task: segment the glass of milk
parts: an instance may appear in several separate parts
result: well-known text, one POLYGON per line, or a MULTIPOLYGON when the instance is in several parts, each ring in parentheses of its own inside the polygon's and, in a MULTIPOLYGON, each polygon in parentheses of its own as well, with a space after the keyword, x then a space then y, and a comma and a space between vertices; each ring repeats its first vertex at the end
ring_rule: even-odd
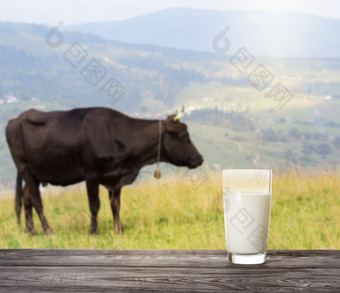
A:
POLYGON ((272 174, 272 170, 256 169, 235 169, 231 170, 223 170, 223 191, 224 213, 226 240, 228 259, 231 263, 242 264, 259 264, 265 262, 270 220, 272 174))

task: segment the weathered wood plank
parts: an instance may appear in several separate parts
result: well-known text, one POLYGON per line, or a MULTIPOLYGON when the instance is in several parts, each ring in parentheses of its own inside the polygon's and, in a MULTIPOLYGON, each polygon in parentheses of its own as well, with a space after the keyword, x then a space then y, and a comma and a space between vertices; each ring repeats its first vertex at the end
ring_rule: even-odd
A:
MULTIPOLYGON (((219 267, 223 268, 229 265, 226 260, 227 256, 226 251, 216 250, 78 250, 42 249, 30 250, 20 249, 18 250, 0 250, 0 266, 10 266, 21 265, 50 266, 53 258, 53 266, 113 266, 117 267, 124 266, 129 266, 186 267, 200 266, 203 267, 219 267)), ((320 268, 340 268, 340 250, 291 250, 283 251, 268 251, 266 262, 263 266, 270 268, 283 267, 291 268, 298 267, 313 268, 317 265, 320 268)), ((236 270, 240 266, 235 266, 236 270)))
POLYGON ((252 266, 240 266, 229 264, 226 259, 226 251, 200 250, 0 250, 0 292, 139 292, 235 292, 239 291, 258 292, 292 292, 296 291, 311 292, 340 292, 340 251, 336 250, 308 251, 268 251, 267 264, 252 266))
POLYGON ((189 290, 193 288, 201 290, 223 291, 224 290, 256 290, 261 288, 262 292, 271 289, 277 291, 281 289, 305 288, 310 290, 317 289, 321 292, 327 289, 340 290, 339 270, 330 269, 330 270, 311 269, 305 270, 286 270, 282 269, 270 274, 267 270, 257 270, 254 272, 244 269, 243 271, 233 272, 231 268, 229 270, 217 269, 209 270, 202 268, 181 268, 132 268, 134 267, 114 269, 109 267, 99 267, 94 269, 90 267, 29 267, 10 267, 5 270, 1 267, 0 276, 0 288, 13 287, 29 288, 43 286, 52 289, 56 286, 67 289, 73 288, 77 292, 79 287, 100 288, 147 288, 161 291, 166 289, 170 290, 189 290))

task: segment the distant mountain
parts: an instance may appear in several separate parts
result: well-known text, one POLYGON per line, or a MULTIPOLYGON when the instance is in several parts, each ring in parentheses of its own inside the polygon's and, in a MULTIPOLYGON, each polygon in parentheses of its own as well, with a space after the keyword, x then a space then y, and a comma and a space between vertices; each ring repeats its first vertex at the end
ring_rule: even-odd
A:
POLYGON ((140 44, 150 44, 185 49, 212 52, 212 40, 227 27, 231 28, 225 35, 230 39, 231 45, 228 54, 233 54, 238 48, 245 47, 255 56, 283 57, 320 57, 325 58, 340 57, 340 19, 331 19, 300 12, 287 12, 283 13, 248 11, 228 11, 198 10, 186 8, 173 8, 121 21, 89 23, 65 27, 70 30, 77 30, 96 34, 107 39, 140 44))

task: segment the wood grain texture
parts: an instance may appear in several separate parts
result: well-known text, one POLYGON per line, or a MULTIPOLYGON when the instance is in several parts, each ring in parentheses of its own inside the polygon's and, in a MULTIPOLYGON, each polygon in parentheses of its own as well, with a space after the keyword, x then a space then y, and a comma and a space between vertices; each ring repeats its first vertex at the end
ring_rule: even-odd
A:
POLYGON ((236 292, 240 291, 257 292, 292 292, 296 291, 309 292, 340 292, 340 250, 268 251, 266 263, 262 265, 244 266, 229 264, 226 259, 226 251, 206 250, 49 250, 0 250, 0 292, 221 292, 236 292))

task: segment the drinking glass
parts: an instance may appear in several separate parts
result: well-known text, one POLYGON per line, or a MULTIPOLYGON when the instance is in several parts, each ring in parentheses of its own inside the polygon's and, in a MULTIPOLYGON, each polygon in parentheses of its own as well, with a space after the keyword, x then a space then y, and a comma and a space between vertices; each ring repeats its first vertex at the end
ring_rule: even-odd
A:
POLYGON ((272 171, 261 169, 232 169, 223 171, 223 191, 224 213, 226 241, 228 259, 231 263, 240 264, 260 264, 265 262, 270 220, 270 216, 272 185, 272 171))

